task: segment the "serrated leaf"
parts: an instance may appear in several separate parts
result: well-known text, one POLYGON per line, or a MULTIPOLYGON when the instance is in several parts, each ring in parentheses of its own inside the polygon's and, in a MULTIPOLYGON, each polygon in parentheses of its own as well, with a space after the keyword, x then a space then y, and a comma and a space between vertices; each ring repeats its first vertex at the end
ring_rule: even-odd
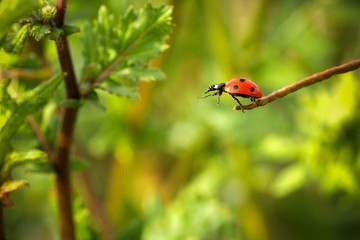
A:
POLYGON ((0 128, 0 168, 3 164, 4 158, 9 146, 10 140, 17 131, 22 124, 26 116, 33 113, 37 111, 45 104, 55 91, 61 82, 62 82, 63 76, 62 74, 56 76, 49 80, 40 84, 34 89, 26 92, 13 101, 14 106, 9 113, 1 123, 0 128))
MULTIPOLYGON (((168 6, 162 6, 158 8, 153 7, 151 4, 147 4, 145 8, 137 12, 131 7, 126 12, 123 18, 118 19, 108 12, 105 6, 100 7, 97 20, 94 23, 94 27, 88 24, 84 25, 84 35, 82 39, 84 48, 85 66, 95 62, 99 63, 103 71, 110 67, 112 71, 108 70, 110 75, 117 75, 126 78, 136 80, 147 80, 164 79, 165 75, 160 70, 152 69, 147 69, 149 60, 159 56, 168 46, 165 42, 173 26, 171 22, 172 7, 168 6)), ((117 90, 117 95, 125 96, 135 92, 133 87, 129 88, 121 85, 117 90)), ((114 90, 109 89, 104 86, 100 86, 107 91, 114 93, 114 90)))
POLYGON ((33 25, 32 24, 30 31, 30 35, 33 36, 36 41, 40 41, 42 39, 47 35, 51 33, 51 28, 48 24, 44 24, 38 23, 33 25))
POLYGON ((108 80, 104 81, 100 84, 95 87, 99 89, 100 89, 112 94, 119 96, 124 96, 131 99, 139 98, 139 95, 137 91, 137 88, 132 86, 124 86, 120 83, 112 80, 108 80))
POLYGON ((156 68, 136 67, 127 67, 129 68, 124 68, 119 71, 118 71, 113 74, 121 77, 138 81, 141 80, 145 81, 162 80, 166 78, 166 75, 161 70, 156 68))
POLYGON ((11 152, 13 153, 7 155, 3 166, 1 170, 1 172, 0 183, 5 181, 6 180, 10 177, 11 171, 14 167, 30 162, 39 163, 45 162, 47 159, 47 155, 45 152, 38 150, 29 150, 31 151, 19 152, 11 152))
POLYGON ((5 207, 12 207, 14 206, 13 202, 10 198, 9 196, 12 192, 16 191, 21 187, 25 185, 28 186, 30 185, 25 181, 21 180, 21 181, 8 180, 10 181, 3 182, 0 187, 0 204, 5 207))

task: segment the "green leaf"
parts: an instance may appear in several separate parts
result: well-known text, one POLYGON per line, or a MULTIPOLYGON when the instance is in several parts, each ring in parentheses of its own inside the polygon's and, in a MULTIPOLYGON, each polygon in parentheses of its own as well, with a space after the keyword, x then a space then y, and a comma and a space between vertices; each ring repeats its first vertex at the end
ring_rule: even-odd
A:
POLYGON ((137 91, 137 88, 132 86, 124 86, 120 83, 112 80, 107 80, 102 82, 100 83, 102 84, 97 85, 96 88, 103 90, 107 92, 121 97, 124 96, 128 98, 133 99, 139 98, 139 95, 137 91))
POLYGON ((156 68, 136 67, 127 67, 129 68, 124 68, 119 71, 113 74, 121 77, 138 81, 139 80, 147 81, 158 80, 162 80, 166 78, 166 75, 161 70, 156 68))
POLYGON ((64 35, 64 31, 62 29, 56 28, 52 28, 50 33, 46 36, 51 40, 57 40, 60 36, 64 35))
POLYGON ((120 47, 123 51, 127 51, 135 42, 135 45, 130 50, 126 58, 136 62, 141 62, 148 61, 152 58, 158 57, 168 46, 164 41, 168 38, 168 35, 171 31, 173 26, 170 24, 171 20, 172 8, 169 6, 162 6, 158 8, 153 8, 149 3, 145 8, 140 10, 138 16, 134 19, 134 14, 130 12, 121 23, 122 27, 126 29, 124 39, 120 47))
POLYGON ((103 111, 106 111, 107 110, 106 107, 101 101, 98 95, 95 91, 91 91, 86 97, 86 101, 87 101, 95 107, 103 111))
POLYGON ((9 53, 19 54, 22 50, 27 39, 28 34, 30 30, 30 24, 25 24, 16 34, 16 36, 8 42, 7 41, 4 47, 4 50, 9 53))
POLYGON ((40 41, 41 40, 47 35, 51 33, 51 27, 49 25, 45 24, 38 23, 33 25, 32 24, 30 31, 30 35, 33 36, 36 41, 40 41))
POLYGON ((64 37, 68 36, 72 34, 80 32, 80 27, 76 25, 70 24, 65 24, 61 27, 62 33, 62 35, 60 36, 64 37))
POLYGON ((12 192, 16 191, 21 187, 25 185, 28 186, 30 185, 25 181, 22 180, 20 181, 9 180, 1 184, 0 189, 0 205, 4 206, 5 207, 12 207, 14 206, 13 202, 10 198, 9 196, 12 192))
MULTIPOLYGON (((92 64, 96 63, 99 59, 99 53, 97 40, 98 39, 93 37, 96 33, 94 28, 88 23, 85 23, 83 30, 84 32, 82 40, 83 52, 84 57, 85 61, 85 70, 89 64, 92 63, 92 64)), ((100 61, 98 64, 100 65, 100 61)))
POLYGON ((61 82, 62 82, 63 76, 62 74, 56 76, 49 80, 40 84, 35 89, 27 91, 12 102, 13 107, 11 109, 6 115, 7 116, 2 116, 2 120, 0 122, 0 162, 0 167, 2 167, 5 155, 7 152, 9 146, 10 140, 17 131, 22 124, 26 116, 35 112, 39 110, 51 97, 61 82))
POLYGON ((0 183, 5 181, 6 180, 10 177, 11 171, 14 167, 30 162, 42 163, 46 161, 47 159, 47 155, 45 152, 38 150, 29 150, 31 151, 21 152, 11 152, 13 153, 7 155, 5 161, 5 162, 1 170, 1 172, 0 183))
MULTIPOLYGON (((122 85, 121 80, 125 78, 135 80, 133 81, 142 80, 148 81, 150 80, 165 79, 165 74, 159 70, 154 68, 148 68, 149 60, 159 56, 168 46, 165 42, 173 27, 171 21, 172 7, 168 6, 154 7, 148 3, 145 8, 141 9, 137 13, 131 6, 127 11, 124 16, 119 19, 109 13, 105 6, 100 7, 97 20, 95 20, 93 25, 85 24, 84 28, 84 32, 82 40, 84 48, 85 67, 82 79, 88 79, 89 75, 86 71, 89 64, 99 64, 101 72, 110 67, 112 71, 107 75, 116 75, 121 78, 112 78, 120 82, 120 86, 116 86, 116 90, 110 89, 106 86, 101 84, 100 88, 111 93, 121 96, 134 97, 138 95, 135 91, 135 87, 127 87, 122 85), (115 61, 116 67, 113 66, 115 61)), ((96 79, 100 75, 93 76, 91 82, 96 79)))

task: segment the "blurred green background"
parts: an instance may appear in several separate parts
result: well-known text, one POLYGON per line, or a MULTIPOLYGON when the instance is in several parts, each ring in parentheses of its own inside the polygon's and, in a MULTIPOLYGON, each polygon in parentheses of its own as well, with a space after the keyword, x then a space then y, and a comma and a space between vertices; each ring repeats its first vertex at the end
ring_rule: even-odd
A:
MULTIPOLYGON (((246 77, 256 82, 264 95, 302 78, 360 57, 360 2, 356 0, 225 0, 178 0, 170 1, 152 0, 153 5, 170 4, 174 6, 174 29, 169 42, 170 47, 162 57, 153 61, 151 65, 163 69, 167 76, 167 80, 155 82, 141 82, 139 88, 141 99, 133 100, 102 94, 101 98, 107 107, 105 112, 88 105, 81 109, 75 137, 74 153, 88 160, 91 166, 84 172, 74 172, 74 205, 78 239, 99 239, 111 235, 116 239, 171 240, 247 239, 251 240, 320 239, 360 239, 360 137, 359 88, 360 70, 335 76, 328 80, 301 90, 265 106, 244 112, 231 110, 235 103, 228 94, 222 97, 220 107, 216 103, 217 97, 198 100, 210 85, 227 81, 236 77, 246 77), (89 185, 95 197, 89 194, 89 185)), ((37 174, 19 168, 13 178, 26 178, 31 188, 24 188, 14 194, 15 209, 5 209, 8 239, 59 239, 54 188, 52 175, 37 174)), ((95 19, 100 4, 106 4, 113 14, 122 15, 130 4, 138 9, 148 2, 143 0, 129 1, 90 1, 69 1, 67 22, 82 26, 85 20, 95 19)), ((77 74, 81 73, 82 67, 80 33, 70 37, 77 74)), ((51 62, 59 69, 53 42, 44 43, 44 49, 51 62)))

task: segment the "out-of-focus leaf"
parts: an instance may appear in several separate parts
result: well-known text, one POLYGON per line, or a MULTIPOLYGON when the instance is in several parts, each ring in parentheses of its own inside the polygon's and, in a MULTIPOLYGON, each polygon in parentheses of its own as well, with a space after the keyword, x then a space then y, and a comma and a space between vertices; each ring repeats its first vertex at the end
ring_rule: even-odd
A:
POLYGON ((87 22, 86 24, 85 22, 83 29, 83 33, 84 33, 82 38, 83 54, 85 62, 85 70, 89 64, 92 63, 92 64, 96 63, 99 59, 98 40, 94 35, 96 35, 95 29, 87 22))
POLYGON ((277 177, 272 184, 272 191, 276 197, 283 197, 298 189, 303 186, 303 185, 305 181, 305 177, 304 166, 299 165, 295 165, 287 168, 280 173, 277 177))
MULTIPOLYGON (((23 122, 26 116, 35 112, 39 110, 48 100, 53 94, 62 81, 64 75, 60 74, 47 81, 42 83, 32 90, 27 91, 12 102, 13 107, 11 109, 1 121, 0 130, 0 168, 3 164, 4 158, 10 144, 10 140, 17 131, 23 122)), ((4 93, 4 89, 0 91, 4 93)))
POLYGON ((12 25, 14 23, 21 18, 25 17, 28 14, 32 11, 40 7, 40 1, 38 0, 30 0, 26 1, 26 5, 23 0, 2 0, 0 3, 0 43, 3 38, 12 25))
POLYGON ((13 153, 7 155, 3 166, 1 170, 1 172, 0 183, 6 180, 10 177, 11 171, 14 167, 27 163, 32 162, 36 163, 41 163, 46 162, 47 158, 47 154, 45 152, 38 150, 29 150, 31 151, 19 152, 11 152, 13 153))
POLYGON ((19 54, 22 50, 23 48, 29 32, 30 30, 30 24, 26 24, 17 32, 16 36, 10 41, 5 43, 4 50, 9 53, 19 54))
POLYGON ((91 91, 86 97, 86 101, 87 101, 94 106, 99 109, 103 111, 106 111, 106 107, 101 101, 98 95, 95 91, 91 91))
POLYGON ((121 77, 130 79, 138 81, 141 80, 145 81, 162 80, 166 78, 166 75, 161 70, 156 68, 136 67, 128 67, 114 73, 114 75, 120 76, 121 77))
POLYGON ((71 158, 70 161, 70 167, 71 171, 78 171, 83 170, 89 167, 90 165, 88 161, 82 158, 71 158))
POLYGON ((82 105, 83 107, 83 101, 84 103, 83 99, 67 99, 59 103, 63 106, 68 108, 72 108, 76 109, 81 107, 82 105))
POLYGON ((115 240, 127 240, 131 239, 135 240, 137 239, 141 239, 142 229, 144 227, 144 223, 142 220, 138 219, 131 221, 114 239, 115 240))
POLYGON ((20 181, 8 180, 10 181, 3 182, 0 186, 0 204, 5 207, 13 207, 14 205, 12 200, 11 200, 9 196, 12 192, 16 191, 21 187, 25 185, 28 186, 28 184, 27 182, 22 180, 20 181))
POLYGON ((103 90, 112 94, 114 94, 121 97, 122 96, 124 96, 128 98, 133 99, 139 98, 139 95, 137 91, 137 88, 132 86, 125 86, 121 84, 118 82, 111 80, 107 80, 102 82, 98 85, 95 88, 103 90))
POLYGON ((148 207, 147 220, 144 226, 142 237, 143 240, 160 239, 232 239, 223 236, 231 236, 235 239, 241 239, 236 237, 236 226, 234 217, 231 213, 231 210, 217 198, 226 178, 226 172, 217 165, 212 165, 189 184, 186 188, 179 192, 176 199, 164 209, 164 205, 160 210, 157 201, 152 201, 148 207))

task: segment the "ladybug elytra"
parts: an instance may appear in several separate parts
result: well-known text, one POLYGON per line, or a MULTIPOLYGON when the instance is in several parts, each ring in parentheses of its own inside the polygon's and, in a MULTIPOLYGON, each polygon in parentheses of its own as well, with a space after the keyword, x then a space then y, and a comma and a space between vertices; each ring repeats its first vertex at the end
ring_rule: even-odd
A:
POLYGON ((211 91, 217 91, 214 93, 210 94, 203 97, 201 98, 205 98, 210 96, 214 96, 218 95, 218 100, 217 104, 221 103, 220 102, 220 97, 224 91, 225 92, 228 93, 240 106, 243 112, 244 112, 243 106, 242 105, 237 97, 238 96, 245 98, 249 98, 253 103, 257 99, 262 97, 262 94, 259 88, 254 82, 249 79, 245 78, 235 78, 233 79, 232 79, 226 83, 222 83, 213 85, 211 85, 205 93, 205 94, 211 91))

